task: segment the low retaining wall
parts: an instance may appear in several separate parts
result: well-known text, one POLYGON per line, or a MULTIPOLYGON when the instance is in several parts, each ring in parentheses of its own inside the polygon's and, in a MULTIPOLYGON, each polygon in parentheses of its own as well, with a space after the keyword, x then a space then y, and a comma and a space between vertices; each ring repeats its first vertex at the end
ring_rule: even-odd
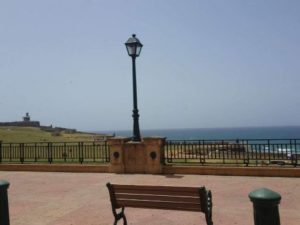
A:
MULTIPOLYGON (((300 177, 300 168, 294 168, 272 167, 244 167, 204 166, 184 166, 168 165, 162 167, 162 174, 188 174, 211 175, 216 175, 239 176, 254 176, 277 177, 300 177)), ((74 164, 0 164, 0 171, 24 171, 47 172, 81 172, 92 173, 90 172, 99 173, 110 173, 110 164, 98 165, 74 164)))
POLYGON ((75 164, 0 164, 0 171, 24 171, 45 172, 97 172, 101 173, 101 172, 105 173, 109 171, 109 165, 95 165, 75 164))
POLYGON ((277 177, 300 177, 300 168, 294 168, 272 167, 230 167, 218 166, 220 167, 214 166, 177 166, 172 165, 168 166, 163 166, 163 174, 188 174, 211 175, 217 175, 240 176, 256 176, 277 177))

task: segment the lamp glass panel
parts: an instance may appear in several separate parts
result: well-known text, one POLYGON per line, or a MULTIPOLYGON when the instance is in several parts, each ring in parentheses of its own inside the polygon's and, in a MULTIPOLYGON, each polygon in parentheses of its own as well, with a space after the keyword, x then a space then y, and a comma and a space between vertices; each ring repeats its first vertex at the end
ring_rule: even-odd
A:
POLYGON ((134 45, 126 45, 127 51, 129 56, 137 55, 136 54, 136 46, 134 45))
POLYGON ((139 56, 142 48, 141 44, 140 46, 139 44, 136 48, 136 56, 139 56))

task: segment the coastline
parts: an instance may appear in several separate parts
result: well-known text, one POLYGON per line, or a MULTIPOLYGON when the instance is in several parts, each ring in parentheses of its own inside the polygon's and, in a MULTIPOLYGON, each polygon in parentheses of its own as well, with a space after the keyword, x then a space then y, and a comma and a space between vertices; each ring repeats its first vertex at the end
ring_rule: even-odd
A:
MULTIPOLYGON (((275 126, 273 127, 243 127, 221 128, 190 128, 168 129, 141 129, 141 134, 145 137, 152 136, 156 136, 165 137, 170 140, 212 140, 216 139, 219 140, 224 140, 228 139, 232 140, 239 139, 300 139, 300 126, 275 126)), ((131 130, 110 130, 106 131, 92 131, 98 133, 115 134, 117 136, 122 136, 129 137, 133 134, 131 130)))

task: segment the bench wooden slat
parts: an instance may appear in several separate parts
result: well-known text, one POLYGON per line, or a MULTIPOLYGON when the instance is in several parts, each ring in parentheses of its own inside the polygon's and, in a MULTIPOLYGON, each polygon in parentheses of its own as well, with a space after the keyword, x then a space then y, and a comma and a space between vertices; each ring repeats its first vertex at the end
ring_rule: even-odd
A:
POLYGON ((140 186, 130 185, 126 186, 120 185, 115 185, 113 186, 115 193, 122 193, 143 194, 162 195, 183 196, 193 196, 198 197, 199 195, 199 189, 201 189, 202 188, 185 187, 179 188, 179 187, 159 186, 140 186))
POLYGON ((132 185, 123 185, 115 184, 113 185, 115 190, 151 190, 159 190, 174 191, 176 192, 181 191, 190 192, 194 192, 198 193, 199 187, 191 187, 167 186, 152 186, 132 185))
POLYGON ((126 200, 124 199, 133 200, 154 200, 170 202, 175 202, 182 203, 180 202, 191 203, 200 203, 199 198, 200 197, 187 196, 181 197, 183 196, 175 196, 157 195, 146 195, 134 194, 130 194, 116 193, 116 198, 119 199, 126 200))
POLYGON ((117 200, 117 205, 120 207, 130 207, 143 208, 162 209, 178 210, 193 211, 201 211, 201 209, 200 204, 186 203, 180 203, 180 204, 172 202, 151 201, 147 201, 127 200, 117 200))

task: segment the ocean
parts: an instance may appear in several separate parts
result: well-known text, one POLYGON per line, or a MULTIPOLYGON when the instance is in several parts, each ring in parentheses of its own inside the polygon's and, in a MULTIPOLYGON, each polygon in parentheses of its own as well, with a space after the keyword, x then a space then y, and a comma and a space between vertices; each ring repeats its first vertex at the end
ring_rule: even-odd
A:
MULTIPOLYGON (((157 129, 145 130, 141 129, 141 136, 144 137, 158 136, 167 138, 167 140, 224 140, 229 139, 233 140, 240 139, 300 139, 300 126, 282 126, 280 127, 252 127, 230 128, 208 128, 186 129, 157 129)), ((114 134, 117 136, 132 137, 132 130, 124 130, 122 131, 100 131, 97 133, 103 133, 114 134)))

